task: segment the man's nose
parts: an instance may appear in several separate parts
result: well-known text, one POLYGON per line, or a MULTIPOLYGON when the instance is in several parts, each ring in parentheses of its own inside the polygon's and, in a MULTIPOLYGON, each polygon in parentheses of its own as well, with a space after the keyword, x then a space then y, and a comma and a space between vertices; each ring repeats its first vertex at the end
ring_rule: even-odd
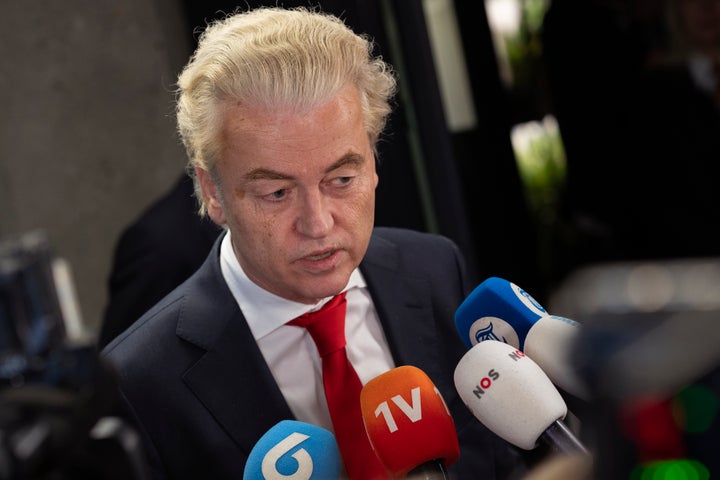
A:
POLYGON ((332 227, 334 222, 330 207, 330 200, 318 190, 314 190, 303 194, 302 201, 296 225, 299 233, 312 238, 320 238, 328 234, 332 227))

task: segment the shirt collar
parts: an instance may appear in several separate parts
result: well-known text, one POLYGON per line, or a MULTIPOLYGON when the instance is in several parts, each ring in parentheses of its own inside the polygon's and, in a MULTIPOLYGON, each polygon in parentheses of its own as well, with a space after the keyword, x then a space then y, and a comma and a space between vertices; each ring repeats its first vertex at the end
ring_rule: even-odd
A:
MULTIPOLYGON (((230 230, 227 232, 221 243, 220 259, 222 274, 242 312, 256 340, 260 339, 295 318, 309 311, 318 309, 332 297, 325 298, 314 305, 309 305, 288 300, 278 296, 258 286, 248 278, 238 261, 232 247, 230 230)), ((364 288, 366 284, 364 278, 357 267, 352 273, 346 286, 342 291, 347 291, 354 288, 364 288)))

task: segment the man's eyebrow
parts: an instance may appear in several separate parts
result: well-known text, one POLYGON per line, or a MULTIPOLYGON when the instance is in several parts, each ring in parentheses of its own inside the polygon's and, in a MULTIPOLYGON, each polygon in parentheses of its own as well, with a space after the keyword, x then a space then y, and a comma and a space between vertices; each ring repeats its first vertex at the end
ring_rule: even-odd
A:
MULTIPOLYGON (((269 169, 263 168, 256 168, 247 173, 243 177, 244 179, 249 181, 260 180, 291 180, 293 177, 289 175, 269 169)), ((364 157, 356 153, 348 153, 328 167, 325 171, 326 174, 347 165, 357 166, 364 162, 364 157)))
POLYGON ((364 158, 362 155, 355 153, 348 153, 341 158, 326 169, 324 173, 329 173, 332 171, 347 165, 356 166, 360 165, 364 162, 364 158))
POLYGON ((255 180, 289 180, 293 178, 288 175, 269 169, 263 168, 257 168, 252 170, 243 176, 246 180, 252 181, 255 180))

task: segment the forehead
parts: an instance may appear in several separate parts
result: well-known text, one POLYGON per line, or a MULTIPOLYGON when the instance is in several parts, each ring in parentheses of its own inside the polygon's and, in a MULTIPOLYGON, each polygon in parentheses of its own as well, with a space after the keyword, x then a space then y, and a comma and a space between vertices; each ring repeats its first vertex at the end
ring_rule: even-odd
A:
POLYGON ((255 164, 270 161, 293 161, 319 157, 335 160, 349 152, 354 152, 364 156, 368 154, 370 143, 364 126, 362 107, 359 94, 355 86, 349 85, 342 89, 334 96, 316 107, 301 111, 288 108, 270 108, 251 105, 237 104, 229 105, 224 112, 222 132, 223 150, 222 159, 235 162, 241 161, 251 167, 255 164))

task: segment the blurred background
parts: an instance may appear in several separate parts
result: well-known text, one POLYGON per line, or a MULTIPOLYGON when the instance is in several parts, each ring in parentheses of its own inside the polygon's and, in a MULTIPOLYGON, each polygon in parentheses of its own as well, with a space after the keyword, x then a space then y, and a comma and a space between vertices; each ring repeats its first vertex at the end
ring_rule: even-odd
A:
MULTIPOLYGON (((465 253, 477 283, 490 276, 504 277, 523 287, 554 313, 613 330, 588 328, 587 348, 601 360, 588 367, 590 377, 628 352, 622 348, 603 349, 598 337, 616 339, 631 325, 633 342, 657 324, 682 325, 655 339, 680 363, 698 351, 714 352, 720 280, 720 188, 720 0, 358 0, 242 2, 211 0, 38 1, 0 0, 0 56, 0 240, 39 230, 70 267, 79 304, 78 315, 89 332, 99 333, 110 299, 110 280, 120 236, 149 208, 178 185, 186 160, 174 123, 174 83, 206 23, 240 7, 260 5, 317 5, 344 18, 351 27, 376 39, 378 53, 395 66, 401 79, 397 107, 381 140, 376 223, 441 233, 454 239, 465 253), (699 333, 689 339, 678 334, 682 330, 699 333), (692 350, 699 336, 706 342, 692 350)), ((712 354, 694 358, 682 381, 699 383, 719 360, 712 354)), ((717 378, 711 378, 705 421, 717 431, 717 378)), ((627 388, 608 401, 611 412, 637 392, 627 388)), ((165 238, 192 246, 191 236, 167 231, 165 238)), ((678 394, 680 380, 649 382, 678 394)), ((653 365, 653 356, 642 349, 644 365, 653 365)))

